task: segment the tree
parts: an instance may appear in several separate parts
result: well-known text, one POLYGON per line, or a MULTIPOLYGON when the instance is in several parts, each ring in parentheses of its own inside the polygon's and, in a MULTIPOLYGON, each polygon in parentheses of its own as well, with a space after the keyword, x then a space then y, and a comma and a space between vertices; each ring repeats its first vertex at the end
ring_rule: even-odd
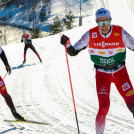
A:
POLYGON ((18 8, 18 6, 19 0, 13 0, 13 1, 18 8))
POLYGON ((60 32, 62 32, 63 28, 62 23, 62 21, 60 21, 57 15, 54 19, 54 24, 50 26, 50 29, 53 30, 49 33, 54 34, 56 34, 60 32))
POLYGON ((32 33, 32 38, 38 38, 42 37, 41 34, 40 28, 39 27, 35 27, 34 32, 34 36, 32 33))
POLYGON ((39 17, 41 22, 45 21, 46 19, 46 13, 44 9, 45 8, 42 8, 40 14, 40 16, 39 17))
POLYGON ((73 11, 69 11, 69 12, 66 16, 65 14, 65 18, 63 18, 63 22, 64 22, 66 28, 69 29, 71 29, 75 26, 73 24, 74 20, 74 16, 72 12, 73 11))
POLYGON ((1 19, 0 17, 1 25, 3 29, 2 31, 0 30, 1 31, 0 34, 1 37, 0 38, 2 39, 1 43, 6 45, 7 43, 7 35, 6 37, 7 33, 7 28, 6 24, 7 18, 6 17, 2 17, 1 19))

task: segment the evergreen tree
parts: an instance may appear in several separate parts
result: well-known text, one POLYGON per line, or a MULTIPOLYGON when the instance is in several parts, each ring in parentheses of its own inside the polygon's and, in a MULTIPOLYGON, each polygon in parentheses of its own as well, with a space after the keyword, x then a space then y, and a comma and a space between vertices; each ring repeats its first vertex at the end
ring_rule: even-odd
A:
POLYGON ((65 18, 63 18, 63 22, 64 22, 66 28, 69 29, 71 29, 75 26, 73 24, 74 20, 74 16, 72 12, 73 11, 69 11, 69 12, 66 16, 65 14, 65 18))
POLYGON ((60 21, 57 15, 54 19, 54 24, 50 26, 50 29, 53 30, 49 33, 54 34, 56 34, 60 32, 62 32, 63 28, 62 23, 62 21, 60 21))
POLYGON ((32 35, 32 38, 41 38, 42 36, 41 37, 41 32, 39 27, 35 27, 34 32, 32 35), (34 34, 34 35, 33 36, 33 34, 34 34))
POLYGON ((44 6, 41 10, 40 15, 39 17, 41 22, 45 21, 46 19, 46 13, 44 9, 44 6))

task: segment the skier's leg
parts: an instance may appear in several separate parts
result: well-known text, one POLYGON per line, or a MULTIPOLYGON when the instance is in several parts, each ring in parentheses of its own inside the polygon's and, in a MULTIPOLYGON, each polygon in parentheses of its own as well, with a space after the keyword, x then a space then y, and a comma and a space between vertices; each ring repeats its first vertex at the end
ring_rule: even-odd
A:
POLYGON ((29 47, 25 45, 24 50, 24 58, 23 65, 26 61, 26 53, 28 48, 29 47))
POLYGON ((34 45, 30 46, 31 50, 33 50, 33 51, 37 56, 42 63, 42 60, 41 59, 34 46, 32 46, 34 45))
POLYGON ((110 79, 111 75, 109 74, 104 73, 96 71, 96 85, 98 98, 99 104, 99 109, 98 113, 96 117, 96 134, 103 134, 105 126, 105 119, 108 112, 109 111, 110 101, 109 97, 110 89, 111 80, 110 79))
POLYGON ((114 81, 115 84, 119 92, 125 101, 128 108, 132 113, 134 117, 134 92, 133 87, 130 80, 127 72, 126 67, 125 67, 119 71, 115 74, 114 81))
POLYGON ((0 76, 0 92, 1 94, 4 98, 6 102, 6 103, 10 109, 14 117, 18 120, 25 120, 24 117, 23 117, 17 113, 17 112, 14 105, 11 97, 8 93, 6 89, 5 83, 4 82, 0 76))
POLYGON ((7 104, 11 110, 14 109, 15 109, 11 96, 6 92, 4 92, 0 94, 4 97, 4 98, 7 104))

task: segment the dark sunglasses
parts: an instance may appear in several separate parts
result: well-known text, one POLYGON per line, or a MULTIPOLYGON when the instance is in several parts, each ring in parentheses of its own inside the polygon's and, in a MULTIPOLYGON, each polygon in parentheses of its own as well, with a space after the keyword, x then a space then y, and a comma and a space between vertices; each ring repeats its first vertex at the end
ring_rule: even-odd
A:
POLYGON ((111 20, 105 20, 103 21, 99 21, 97 22, 98 26, 103 26, 104 25, 108 26, 111 22, 111 20))

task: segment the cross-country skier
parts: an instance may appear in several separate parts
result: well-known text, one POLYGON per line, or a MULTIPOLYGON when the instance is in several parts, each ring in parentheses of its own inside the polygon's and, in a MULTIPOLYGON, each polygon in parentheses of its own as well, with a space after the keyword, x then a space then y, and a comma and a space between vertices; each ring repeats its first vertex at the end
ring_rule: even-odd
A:
MULTIPOLYGON (((13 115, 16 120, 25 120, 24 117, 23 117, 19 114, 17 112, 14 105, 11 97, 8 93, 6 89, 5 83, 4 82, 2 78, 1 77, 0 75, 0 93, 4 98, 7 104, 11 110, 11 111, 13 115)), ((11 74, 11 68, 6 57, 4 50, 0 47, 0 57, 4 64, 6 68, 8 74, 11 74)))
POLYGON ((94 63, 94 66, 96 70, 96 85, 99 104, 99 109, 98 113, 96 117, 96 134, 103 134, 105 125, 105 119, 108 112, 109 111, 110 101, 109 97, 110 93, 110 86, 112 82, 116 85, 118 91, 123 98, 129 110, 132 112, 132 113, 134 117, 134 91, 128 75, 127 70, 125 65, 126 51, 126 47, 134 51, 134 38, 120 26, 113 25, 111 24, 111 20, 112 20, 110 12, 107 9, 101 8, 96 11, 96 22, 98 26, 95 27, 89 30, 83 35, 81 39, 72 46, 68 37, 64 35, 61 38, 61 44, 63 44, 67 49, 68 54, 72 56, 73 56, 77 55, 80 51, 88 47, 88 51, 90 55, 91 59, 94 63))
POLYGON ((26 61, 26 53, 28 48, 30 48, 32 51, 33 49, 33 51, 37 56, 39 59, 41 63, 42 61, 34 46, 33 47, 32 42, 30 34, 27 34, 25 29, 24 31, 23 29, 23 34, 21 38, 21 42, 25 41, 23 42, 25 43, 24 52, 24 58, 23 65, 26 61))

